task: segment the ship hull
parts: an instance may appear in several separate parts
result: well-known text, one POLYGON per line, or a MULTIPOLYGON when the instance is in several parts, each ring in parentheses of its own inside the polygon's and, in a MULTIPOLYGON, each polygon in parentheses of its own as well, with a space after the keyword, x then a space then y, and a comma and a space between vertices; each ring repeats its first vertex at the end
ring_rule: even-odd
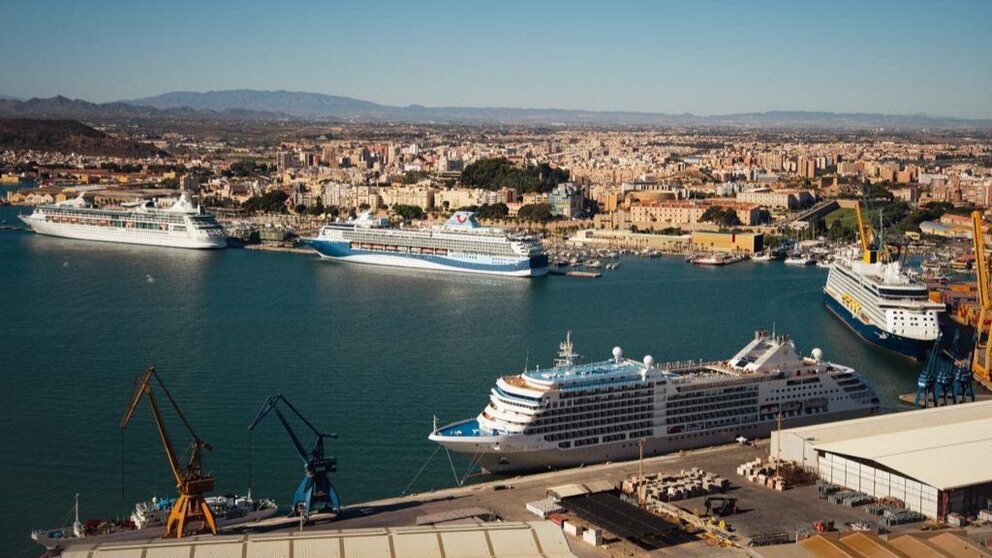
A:
POLYGON ((94 227, 61 223, 54 223, 22 216, 20 218, 35 232, 42 235, 71 239, 164 247, 207 250, 227 248, 226 240, 223 236, 215 237, 191 238, 187 235, 176 234, 168 231, 129 229, 113 229, 105 227, 94 227))
POLYGON ((916 361, 923 361, 932 346, 932 342, 906 338, 885 331, 875 326, 865 323, 858 319, 840 303, 825 291, 823 297, 826 308, 864 342, 876 348, 900 357, 916 361))
MULTIPOLYGON (((636 441, 625 441, 597 445, 579 449, 560 449, 556 448, 515 450, 506 448, 513 443, 513 437, 499 436, 431 436, 432 440, 469 459, 486 473, 499 474, 529 473, 605 463, 635 460, 640 457, 640 449, 636 441)), ((675 440, 667 437, 644 438, 644 457, 660 456, 684 450, 689 450, 735 442, 739 436, 754 439, 768 437, 777 426, 774 420, 743 426, 733 433, 719 432, 675 440)), ((782 427, 790 428, 868 416, 873 412, 870 407, 815 415, 783 418, 782 427)))
POLYGON ((316 239, 307 239, 306 244, 315 249, 322 258, 335 261, 436 271, 468 273, 517 277, 537 277, 546 275, 548 271, 546 256, 527 258, 523 257, 513 264, 502 264, 486 263, 436 255, 387 253, 377 251, 352 248, 348 241, 335 241, 316 239))

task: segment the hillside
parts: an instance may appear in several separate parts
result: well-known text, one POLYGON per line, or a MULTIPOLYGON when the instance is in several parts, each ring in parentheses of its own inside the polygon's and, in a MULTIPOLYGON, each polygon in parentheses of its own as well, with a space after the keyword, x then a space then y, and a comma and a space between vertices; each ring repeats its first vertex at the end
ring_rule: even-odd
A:
POLYGON ((0 119, 0 149, 32 150, 67 153, 74 153, 95 156, 130 157, 153 157, 161 153, 157 148, 151 145, 114 137, 74 120, 19 119, 0 119))

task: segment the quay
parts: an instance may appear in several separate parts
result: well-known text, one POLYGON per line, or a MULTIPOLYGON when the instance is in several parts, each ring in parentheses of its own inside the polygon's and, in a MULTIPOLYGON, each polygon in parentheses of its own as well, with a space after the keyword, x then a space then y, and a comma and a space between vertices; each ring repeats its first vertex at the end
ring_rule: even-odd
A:
POLYGON ((305 247, 286 246, 278 245, 252 244, 243 246, 246 249, 251 250, 277 252, 287 253, 316 255, 316 253, 313 249, 305 247))
MULTIPOLYGON (((186 550, 184 556, 200 556, 201 546, 208 556, 228 545, 240 555, 248 541, 259 543, 251 557, 286 556, 286 544, 302 544, 284 541, 322 541, 342 550, 337 556, 371 556, 362 550, 343 551, 363 542, 392 549, 398 538, 410 533, 443 543, 449 537, 484 531, 486 540, 491 541, 490 556, 510 555, 492 549, 499 546, 494 525, 502 525, 521 541, 520 533, 532 530, 525 539, 534 539, 541 552, 512 555, 600 557, 637 556, 742 557, 750 555, 743 549, 717 545, 712 539, 693 536, 683 524, 681 534, 656 550, 647 550, 605 531, 601 546, 594 546, 577 537, 565 534, 550 521, 542 521, 528 510, 525 504, 546 498, 550 489, 563 486, 601 484, 619 485, 621 481, 641 474, 674 473, 695 467, 731 480, 729 494, 737 499, 738 512, 723 519, 741 545, 764 539, 791 540, 796 528, 820 521, 833 522, 838 526, 877 519, 862 508, 843 507, 818 497, 816 486, 808 485, 781 492, 750 482, 735 473, 740 464, 770 455, 768 439, 754 444, 732 444, 619 463, 612 463, 509 478, 499 478, 475 484, 371 501, 345 507, 336 521, 323 515, 302 529, 298 519, 278 517, 235 529, 218 536, 199 535, 182 539, 98 545, 98 552, 84 544, 62 554, 68 558, 142 556, 153 548, 168 546, 177 553, 180 545, 197 546, 197 552, 186 550), (568 553, 557 546, 562 538, 567 542, 568 553), (496 518, 502 523, 489 523, 496 518)), ((704 495, 670 503, 687 515, 704 506, 704 495)), ((913 526, 891 527, 892 532, 909 532, 913 526)), ((582 520, 566 513, 565 520, 582 524, 582 520)), ((462 556, 457 552, 445 553, 449 556, 462 556)))

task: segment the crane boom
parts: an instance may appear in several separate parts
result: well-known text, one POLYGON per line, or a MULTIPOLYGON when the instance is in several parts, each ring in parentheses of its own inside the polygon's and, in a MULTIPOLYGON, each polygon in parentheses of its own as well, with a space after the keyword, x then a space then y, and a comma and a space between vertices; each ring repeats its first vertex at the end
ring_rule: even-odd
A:
POLYGON ((166 536, 175 535, 178 539, 183 536, 187 521, 202 519, 212 532, 216 535, 216 524, 212 511, 206 503, 203 494, 213 489, 214 480, 212 475, 203 474, 201 470, 201 452, 205 447, 209 452, 213 447, 197 436, 193 429, 153 367, 149 367, 142 376, 138 386, 121 420, 120 427, 122 431, 127 429, 142 398, 147 396, 149 405, 169 461, 170 468, 176 480, 179 496, 170 511, 166 524, 166 536), (189 462, 184 469, 181 465, 165 426, 161 412, 152 391, 152 377, 166 395, 173 408, 193 438, 189 462))
POLYGON ((269 413, 274 411, 290 438, 297 453, 304 462, 305 476, 296 489, 293 499, 294 512, 306 519, 313 511, 340 511, 340 500, 328 474, 336 471, 336 458, 324 456, 324 439, 337 437, 333 434, 324 434, 308 420, 281 393, 267 398, 247 430, 251 433, 255 428, 269 413), (313 449, 307 450, 283 413, 279 409, 280 403, 286 405, 316 437, 313 449))
POLYGON ((975 267, 977 282, 978 302, 982 308, 990 305, 990 296, 989 271, 983 236, 982 217, 981 212, 976 211, 972 212, 973 236, 973 248, 975 255, 975 267))
POLYGON ((868 238, 869 228, 866 224, 861 211, 861 206, 860 202, 855 202, 855 214, 859 240, 862 251, 866 254, 869 252, 871 245, 868 238))

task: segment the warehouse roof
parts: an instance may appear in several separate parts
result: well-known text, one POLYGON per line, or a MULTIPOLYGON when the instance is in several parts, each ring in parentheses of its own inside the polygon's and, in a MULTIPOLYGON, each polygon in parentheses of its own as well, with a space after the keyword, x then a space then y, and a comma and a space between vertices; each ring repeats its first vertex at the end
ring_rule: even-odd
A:
POLYGON ((988 482, 992 479, 985 457, 992 454, 992 416, 983 420, 975 420, 891 433, 873 435, 822 444, 813 442, 817 450, 873 461, 901 474, 942 490, 988 482))
POLYGON ((882 540, 878 536, 864 533, 843 534, 835 536, 816 535, 795 544, 755 547, 751 549, 751 554, 763 558, 864 558, 887 557, 924 558, 971 558, 992 557, 992 554, 960 534, 945 532, 938 534, 907 534, 891 536, 888 540, 882 540))
POLYGON ((992 400, 898 413, 786 430, 783 435, 797 436, 806 440, 818 450, 875 462, 926 484, 943 490, 990 481, 992 476, 980 456, 992 455, 992 400))
POLYGON ((456 525, 432 527, 404 527, 326 531, 287 532, 233 536, 203 536, 180 540, 160 540, 152 542, 120 544, 80 545, 72 547, 61 555, 65 558, 281 558, 289 556, 308 558, 405 557, 412 556, 458 558, 486 556, 514 558, 532 557, 563 558, 574 557, 560 528, 550 522, 506 522, 474 525, 456 525))

